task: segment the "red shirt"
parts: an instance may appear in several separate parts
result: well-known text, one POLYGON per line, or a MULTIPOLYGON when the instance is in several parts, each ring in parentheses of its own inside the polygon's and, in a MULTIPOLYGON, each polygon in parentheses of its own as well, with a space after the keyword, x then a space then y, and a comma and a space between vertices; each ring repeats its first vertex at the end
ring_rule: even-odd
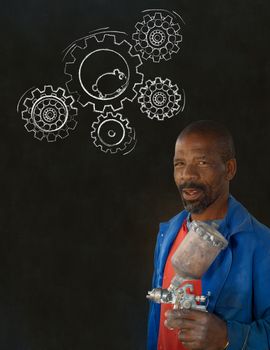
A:
MULTIPOLYGON (((165 317, 165 311, 174 309, 172 304, 161 304, 160 323, 159 329, 158 346, 158 350, 184 350, 186 349, 178 339, 178 329, 170 330, 164 325, 165 317)), ((185 220, 172 246, 166 262, 163 278, 162 288, 166 290, 169 286, 171 281, 175 274, 171 261, 172 256, 185 237, 188 231, 185 220)), ((201 295, 201 280, 188 281, 195 287, 193 293, 196 295, 201 295)))

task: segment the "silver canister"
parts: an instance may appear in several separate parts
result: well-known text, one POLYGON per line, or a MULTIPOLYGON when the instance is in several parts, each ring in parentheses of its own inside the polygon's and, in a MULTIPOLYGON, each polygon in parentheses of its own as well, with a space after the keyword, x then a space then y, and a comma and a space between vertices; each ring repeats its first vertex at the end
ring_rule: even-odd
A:
POLYGON ((216 228, 214 225, 210 225, 200 221, 192 221, 189 231, 186 236, 177 249, 171 259, 172 264, 177 275, 185 279, 201 279, 202 275, 204 274, 220 252, 221 250, 227 248, 228 242, 216 228))

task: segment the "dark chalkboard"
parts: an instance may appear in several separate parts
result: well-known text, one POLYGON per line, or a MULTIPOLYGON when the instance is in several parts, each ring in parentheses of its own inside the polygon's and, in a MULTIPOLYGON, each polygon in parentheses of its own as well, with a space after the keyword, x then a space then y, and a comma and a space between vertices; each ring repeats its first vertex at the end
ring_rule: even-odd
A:
MULTIPOLYGON (((200 119, 211 119, 223 122, 232 132, 235 139, 239 165, 238 174, 232 185, 232 192, 255 216, 266 224, 270 224, 268 204, 269 198, 269 149, 268 145, 270 121, 269 88, 269 65, 270 1, 163 1, 83 0, 71 1, 16 0, 9 3, 2 1, 1 8, 2 37, 1 46, 1 99, 2 111, 0 119, 1 163, 0 311, 0 350, 75 350, 94 349, 145 350, 148 305, 145 296, 151 285, 152 260, 158 223, 166 220, 181 210, 181 203, 172 178, 172 161, 175 139, 182 128, 190 122, 200 119), (68 137, 58 138, 52 142, 35 138, 34 133, 25 129, 21 108, 27 90, 41 92, 47 84, 53 90, 62 87, 67 94, 64 54, 62 50, 95 29, 109 27, 112 31, 127 32, 126 40, 134 40, 135 24, 142 21, 146 9, 164 9, 177 12, 186 24, 181 23, 182 40, 179 44, 179 52, 157 62, 148 57, 139 68, 145 80, 168 79, 185 95, 185 106, 177 115, 161 120, 148 118, 137 101, 138 96, 132 101, 125 101, 123 109, 119 111, 136 132, 136 145, 128 154, 105 152, 94 144, 91 135, 91 127, 100 113, 95 112, 91 103, 84 107, 74 100, 77 124, 74 130, 70 129, 68 137)), ((98 72, 102 59, 97 56, 93 64, 98 72)), ((112 63, 114 58, 106 61, 108 72, 113 72, 112 63)), ((51 109, 48 113, 48 119, 53 117, 51 109)), ((155 40, 162 40, 157 34, 155 40)))

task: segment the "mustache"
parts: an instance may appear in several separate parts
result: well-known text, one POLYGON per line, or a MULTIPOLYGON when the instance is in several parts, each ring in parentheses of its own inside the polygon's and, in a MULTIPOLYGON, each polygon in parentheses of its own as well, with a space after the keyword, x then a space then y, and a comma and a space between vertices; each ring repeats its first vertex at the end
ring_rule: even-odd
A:
POLYGON ((179 189, 180 193, 185 189, 190 188, 198 189, 199 190, 206 191, 206 186, 200 183, 190 182, 185 182, 178 186, 178 191, 179 189))

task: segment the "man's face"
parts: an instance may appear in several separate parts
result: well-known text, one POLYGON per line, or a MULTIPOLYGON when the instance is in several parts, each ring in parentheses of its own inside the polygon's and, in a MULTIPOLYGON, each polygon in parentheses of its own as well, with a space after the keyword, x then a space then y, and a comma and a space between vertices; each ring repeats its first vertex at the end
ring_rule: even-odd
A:
POLYGON ((228 176, 225 162, 221 159, 219 143, 213 136, 203 135, 195 133, 191 133, 183 136, 177 141, 175 150, 174 163, 174 176, 175 182, 179 190, 185 209, 194 214, 201 214, 210 206, 228 194, 229 186, 228 176))

